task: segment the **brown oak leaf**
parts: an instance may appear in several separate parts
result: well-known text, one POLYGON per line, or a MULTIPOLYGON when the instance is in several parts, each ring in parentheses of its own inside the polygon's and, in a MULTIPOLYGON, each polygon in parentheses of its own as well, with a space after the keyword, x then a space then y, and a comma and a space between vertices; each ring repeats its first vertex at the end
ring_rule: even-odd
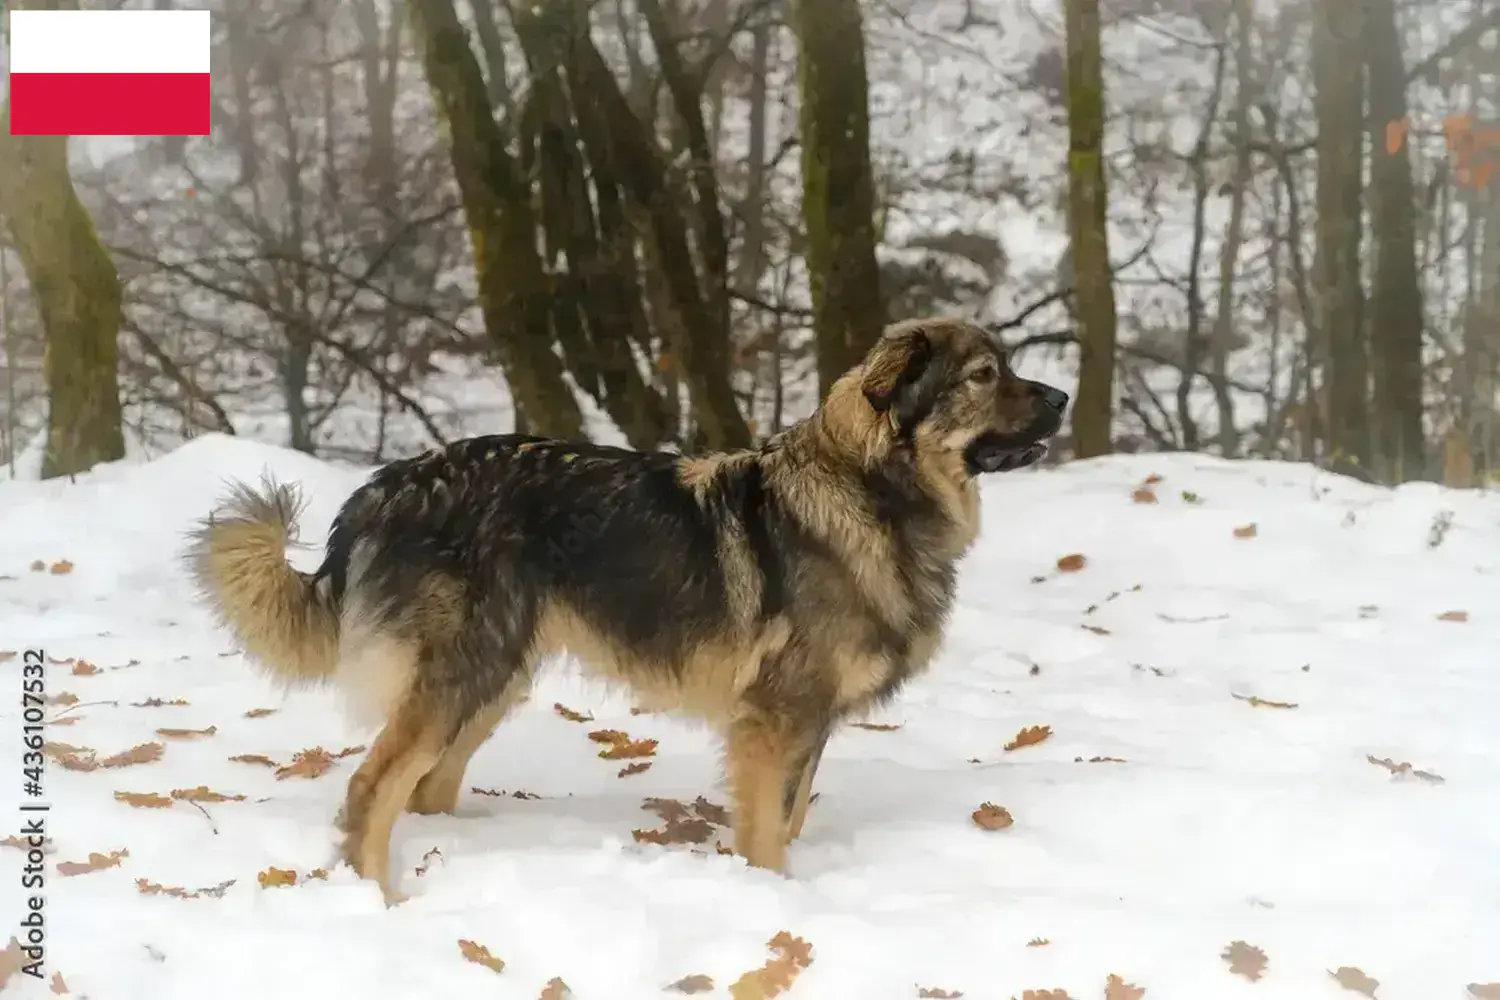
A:
POLYGON ((70 993, 70 990, 66 984, 60 972, 54 972, 50 985, 50 992, 56 995, 64 995, 70 993))
POLYGON ((195 740, 207 738, 216 734, 217 730, 216 726, 210 726, 206 729, 160 728, 156 730, 156 734, 165 738, 183 740, 195 740))
POLYGON ((1434 772, 1414 768, 1409 762, 1396 762, 1389 758, 1377 758, 1372 755, 1367 755, 1367 760, 1371 763, 1386 769, 1394 776, 1410 775, 1419 779, 1438 784, 1445 783, 1445 779, 1434 772))
POLYGON ((871 731, 880 732, 888 732, 898 730, 902 728, 901 724, 859 722, 850 724, 855 728, 871 731))
POLYGON ((1239 940, 1230 943, 1221 955, 1222 959, 1229 963, 1229 972, 1240 975, 1252 982, 1261 978, 1267 966, 1267 958, 1262 949, 1239 940))
POLYGON ((1500 1000, 1500 982, 1486 984, 1472 983, 1467 985, 1466 990, 1474 1000, 1500 1000))
POLYGON ((1049 725, 1023 727, 1011 741, 1005 744, 1003 750, 1008 751, 1013 751, 1043 742, 1053 734, 1049 725))
POLYGON ((651 768, 653 762, 649 761, 635 761, 620 769, 616 776, 622 778, 642 773, 651 768))
POLYGON ((544 986, 538 1000, 565 1000, 575 996, 566 983, 559 977, 553 977, 544 986))
POLYGON ((26 964, 26 954, 22 949, 20 942, 13 936, 5 950, 0 951, 0 988, 3 988, 9 979, 26 964))
POLYGON ((624 731, 609 729, 603 729, 588 732, 588 738, 595 742, 611 745, 629 741, 630 737, 624 731))
POLYGON ((1050 939, 1038 937, 1027 942, 1027 947, 1041 947, 1050 945, 1050 939))
POLYGON ((106 758, 100 762, 100 766, 107 768, 116 768, 153 763, 161 759, 164 753, 164 744, 152 742, 137 745, 129 749, 106 758))
POLYGON ((131 703, 131 707, 146 708, 169 707, 182 707, 190 704, 184 699, 172 699, 168 700, 157 697, 151 697, 141 702, 131 703))
POLYGON ((1119 975, 1111 974, 1107 977, 1105 988, 1105 1000, 1140 1000, 1146 993, 1145 989, 1126 982, 1119 975))
POLYGON ((1263 699, 1257 696, 1247 696, 1231 692, 1233 698, 1245 702, 1253 707, 1265 707, 1281 709, 1295 709, 1299 707, 1297 703, 1292 703, 1263 699))
POLYGON ((124 791, 116 791, 112 794, 116 800, 136 808, 170 808, 174 802, 171 798, 155 793, 140 793, 124 791))
POLYGON ((1238 539, 1248 539, 1256 537, 1258 533, 1257 525, 1254 522, 1233 528, 1233 536, 1238 539))
POLYGON ((1024 990, 1021 996, 1021 1000, 1072 1000, 1065 989, 1024 990))
MULTIPOLYGON (((24 838, 13 835, 0 839, 0 846, 15 848, 27 852, 34 849, 30 837, 24 838)), ((41 850, 44 855, 56 854, 56 850, 51 839, 43 837, 41 850)))
POLYGON ((71 877, 121 866, 121 860, 129 856, 127 848, 103 854, 96 852, 90 852, 87 861, 81 862, 62 861, 57 864, 57 870, 60 875, 66 877, 71 877))
POLYGON ((297 875, 295 870, 280 869, 273 866, 257 874, 257 880, 263 889, 277 887, 295 885, 297 880, 297 875))
POLYGON ((1437 615, 1437 620, 1449 622, 1466 622, 1470 619, 1468 612, 1463 610, 1451 610, 1437 615))
POLYGON ((645 738, 617 743, 599 752, 598 756, 603 759, 616 760, 650 757, 655 755, 658 744, 656 739, 645 738))
POLYGON ((592 721, 594 718, 592 714, 578 712, 560 703, 554 703, 553 709, 556 714, 568 721, 576 723, 584 723, 592 721))
POLYGON ((170 793, 172 799, 195 802, 214 802, 243 801, 247 798, 243 795, 219 793, 205 786, 201 785, 192 788, 176 789, 170 793))
POLYGON ((1076 572, 1082 570, 1085 566, 1087 561, 1085 556, 1080 553, 1074 553, 1059 558, 1056 563, 1056 567, 1059 572, 1076 572))
POLYGON ((953 1000, 963 997, 963 993, 959 991, 952 991, 940 988, 927 987, 929 988, 918 987, 918 998, 930 998, 930 1000, 953 1000))
POLYGON ((193 899, 202 897, 221 898, 225 893, 238 880, 230 879, 213 886, 190 891, 183 887, 163 885, 144 878, 137 878, 136 883, 138 891, 144 895, 164 895, 176 898, 193 899))
POLYGON ((703 974, 692 974, 684 977, 668 985, 664 989, 687 994, 695 994, 705 992, 711 992, 714 988, 714 981, 710 976, 703 974))
POLYGON ((91 676, 102 672, 101 668, 89 661, 79 659, 73 666, 71 673, 76 676, 91 676))
POLYGON ((1134 490, 1132 494, 1132 502, 1140 504, 1155 504, 1159 502, 1156 494, 1153 490, 1146 486, 1141 486, 1134 490))
POLYGON ((811 963, 811 946, 802 939, 794 937, 785 931, 780 931, 768 943, 768 947, 776 954, 761 967, 746 973, 728 987, 732 1000, 769 1000, 789 990, 795 980, 811 963))
POLYGON ((291 763, 277 768, 275 775, 277 780, 296 778, 314 779, 323 775, 331 768, 335 760, 334 754, 320 747, 301 750, 294 754, 291 763))
POLYGON ((242 754, 229 757, 229 761, 260 765, 275 768, 280 768, 281 766, 278 762, 264 755, 258 754, 242 754))
POLYGON ((984 802, 972 813, 971 817, 974 823, 982 829, 989 831, 997 831, 1005 829, 1013 825, 1014 821, 1012 815, 1003 807, 990 802, 984 802))
POLYGON ((243 718, 252 719, 262 718, 275 713, 277 709, 269 708, 257 708, 246 711, 243 718))
POLYGON ((66 770, 86 772, 94 770, 100 767, 95 751, 90 748, 75 746, 65 743, 48 741, 44 745, 44 751, 51 760, 66 770))
POLYGON ((67 559, 61 559, 51 564, 49 568, 50 575, 63 575, 70 574, 74 568, 74 564, 67 559))
POLYGON ((65 706, 75 705, 80 701, 79 696, 70 692, 63 691, 53 695, 47 696, 45 700, 50 704, 65 706))
POLYGON ((1375 997, 1379 982, 1356 967, 1340 967, 1336 970, 1330 970, 1329 974, 1346 990, 1359 993, 1371 998, 1375 997))
POLYGON ((486 967, 497 973, 502 972, 505 967, 505 962, 491 953, 487 947, 473 940, 459 939, 458 944, 462 957, 469 962, 486 967))

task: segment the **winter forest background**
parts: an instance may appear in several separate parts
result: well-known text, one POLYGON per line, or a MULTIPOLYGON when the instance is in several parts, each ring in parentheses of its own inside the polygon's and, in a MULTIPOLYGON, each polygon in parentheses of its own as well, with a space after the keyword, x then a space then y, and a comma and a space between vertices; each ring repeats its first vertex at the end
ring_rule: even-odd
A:
POLYGON ((1495 0, 390 0, 233 0, 215 13, 213 137, 145 142, 0 137, 0 310, 5 346, 0 476, 66 475, 128 453, 157 454, 203 432, 234 433, 360 464, 392 459, 463 435, 512 429, 683 449, 750 445, 811 411, 818 393, 891 320, 939 312, 989 323, 1015 350, 1015 368, 1075 392, 1073 422, 1048 461, 1120 451, 1185 450, 1308 461, 1386 482, 1425 478, 1478 486, 1500 465, 1500 3, 1495 0))

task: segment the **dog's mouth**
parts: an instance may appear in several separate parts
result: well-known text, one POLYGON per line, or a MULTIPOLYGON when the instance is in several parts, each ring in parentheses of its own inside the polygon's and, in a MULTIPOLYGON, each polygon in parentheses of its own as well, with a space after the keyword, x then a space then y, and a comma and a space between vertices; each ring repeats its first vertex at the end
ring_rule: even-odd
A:
POLYGON ((999 440, 982 437, 971 444, 965 452, 965 462, 971 475, 1013 471, 1033 465, 1047 454, 1047 446, 1039 441, 1019 446, 999 440))

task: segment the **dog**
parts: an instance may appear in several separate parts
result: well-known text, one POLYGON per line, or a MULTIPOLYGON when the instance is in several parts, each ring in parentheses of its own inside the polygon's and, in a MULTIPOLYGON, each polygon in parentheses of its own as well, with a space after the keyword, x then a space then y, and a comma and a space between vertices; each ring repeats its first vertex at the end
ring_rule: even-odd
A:
POLYGON ((941 641, 954 596, 957 565, 981 530, 977 476, 1033 465, 1059 429, 1069 398, 1064 391, 1016 376, 996 340, 975 324, 932 318, 889 326, 861 363, 839 378, 814 414, 756 449, 689 457, 521 435, 479 436, 382 467, 346 501, 330 529, 324 561, 311 575, 295 571, 286 561, 301 503, 294 489, 267 479, 258 490, 238 483, 225 504, 196 528, 188 554, 190 572, 212 609, 254 662, 288 684, 333 682, 346 693, 355 711, 383 727, 353 777, 339 819, 343 857, 361 877, 376 880, 389 903, 401 900, 388 869, 392 827, 402 810, 428 814, 453 812, 468 762, 512 708, 527 698, 538 664, 550 655, 571 652, 595 677, 627 687, 642 706, 705 720, 722 735, 736 851, 751 865, 784 873, 787 848, 801 833, 823 747, 840 721, 888 700, 927 667, 941 641))

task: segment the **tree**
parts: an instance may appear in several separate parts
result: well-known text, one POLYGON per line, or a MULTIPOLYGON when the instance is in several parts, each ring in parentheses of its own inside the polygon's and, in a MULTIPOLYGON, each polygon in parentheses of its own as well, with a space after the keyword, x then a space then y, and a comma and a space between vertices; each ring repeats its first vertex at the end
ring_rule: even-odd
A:
POLYGON ((1065 0, 1065 16, 1069 150, 1068 172, 1069 216, 1077 316, 1081 327, 1079 381, 1073 413, 1074 454, 1081 459, 1110 453, 1117 319, 1107 237, 1107 197, 1103 156, 1104 110, 1099 0, 1065 0))
POLYGON ((1364 105, 1361 39, 1363 6, 1340 0, 1317 0, 1314 11, 1313 62, 1317 124, 1317 256, 1315 286, 1317 325, 1322 341, 1323 392, 1321 400, 1326 437, 1324 459, 1331 468, 1349 473, 1369 469, 1370 457, 1367 338, 1364 333, 1363 298, 1360 269, 1364 105))
POLYGON ((792 0, 792 18, 798 45, 804 219, 807 233, 807 259, 817 343, 819 390, 825 395, 835 379, 859 361, 880 335, 885 315, 875 250, 874 189, 869 149, 868 87, 859 0, 792 0))
POLYGON ((48 397, 47 439, 42 468, 43 478, 75 474, 125 455, 118 378, 117 336, 122 314, 120 285, 113 261, 101 244, 90 215, 78 197, 69 172, 66 136, 10 136, 8 108, 0 118, 0 209, 34 295, 46 338, 44 371, 48 397))
POLYGON ((1377 471, 1383 481, 1395 483, 1425 475, 1423 420, 1423 305, 1416 250, 1416 203, 1409 152, 1402 138, 1407 118, 1406 73, 1394 0, 1372 0, 1364 6, 1364 48, 1370 88, 1370 119, 1375 132, 1372 171, 1372 234, 1376 251, 1372 296, 1372 353, 1377 471))

